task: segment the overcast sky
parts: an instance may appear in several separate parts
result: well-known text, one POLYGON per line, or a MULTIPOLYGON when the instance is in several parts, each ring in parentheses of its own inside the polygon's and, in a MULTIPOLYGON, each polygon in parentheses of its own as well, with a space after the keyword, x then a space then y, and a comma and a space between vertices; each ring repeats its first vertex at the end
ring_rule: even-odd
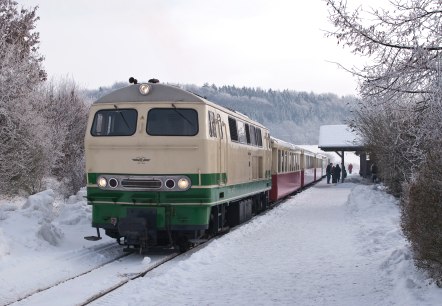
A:
POLYGON ((81 87, 94 88, 111 85, 117 81, 127 81, 131 75, 142 82, 154 77, 162 82, 204 85, 205 81, 210 84, 243 86, 279 89, 289 89, 319 93, 331 92, 341 95, 356 94, 356 79, 332 62, 338 62, 348 67, 360 64, 361 60, 351 55, 349 49, 344 49, 332 38, 325 38, 324 30, 333 28, 327 19, 327 7, 322 0, 297 1, 289 0, 133 0, 129 1, 109 0, 17 0, 24 8, 39 5, 37 28, 40 33, 40 53, 45 56, 45 67, 50 77, 72 77, 81 87))

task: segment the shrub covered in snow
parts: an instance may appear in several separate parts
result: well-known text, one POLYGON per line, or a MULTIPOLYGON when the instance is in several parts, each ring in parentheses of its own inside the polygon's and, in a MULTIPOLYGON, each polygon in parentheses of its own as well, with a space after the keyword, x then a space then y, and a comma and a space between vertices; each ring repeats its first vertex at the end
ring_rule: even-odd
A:
POLYGON ((437 280, 439 286, 442 286, 442 185, 442 154, 439 150, 428 155, 428 160, 424 163, 418 175, 416 180, 406 186, 406 192, 403 199, 402 214, 402 227, 407 237, 410 241, 418 266, 422 267, 429 271, 432 277, 437 280))
POLYGON ((50 128, 50 132, 47 137, 50 141, 53 154, 50 156, 51 163, 49 172, 57 178, 61 184, 61 191, 64 196, 68 196, 77 192, 81 187, 85 185, 84 138, 88 115, 88 108, 85 103, 86 99, 82 94, 78 86, 73 80, 67 79, 62 79, 57 82, 53 81, 46 83, 42 89, 41 95, 43 98, 39 111, 44 121, 50 128))

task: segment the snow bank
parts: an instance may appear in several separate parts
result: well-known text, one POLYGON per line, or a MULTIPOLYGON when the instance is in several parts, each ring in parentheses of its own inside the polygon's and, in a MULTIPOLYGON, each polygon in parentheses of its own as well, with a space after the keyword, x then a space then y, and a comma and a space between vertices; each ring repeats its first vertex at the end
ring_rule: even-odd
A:
MULTIPOLYGON (((85 199, 86 189, 84 188, 77 193, 66 200, 61 199, 51 188, 30 196, 26 199, 21 198, 11 199, 2 199, 0 205, 0 231, 0 256, 4 256, 22 249, 41 250, 45 248, 42 242, 52 246, 59 246, 64 241, 65 233, 64 226, 70 226, 69 231, 77 232, 77 230, 71 226, 79 225, 85 229, 80 231, 87 231, 91 223, 91 208, 87 203, 85 199)), ((83 235, 80 234, 78 239, 82 239, 83 235)))
POLYGON ((22 207, 22 209, 26 210, 24 214, 29 217, 36 218, 43 220, 47 220, 51 221, 53 218, 53 206, 55 199, 55 195, 52 189, 49 189, 30 196, 22 207))
POLYGON ((85 205, 86 188, 82 188, 77 194, 70 197, 64 205, 60 207, 59 212, 58 221, 60 224, 69 225, 86 224, 90 225, 91 223, 92 208, 88 205, 85 205))
POLYGON ((355 221, 360 226, 357 233, 360 246, 361 254, 368 257, 375 253, 380 259, 378 264, 379 270, 386 279, 390 279, 391 293, 390 299, 397 305, 434 305, 438 304, 442 295, 442 290, 436 286, 426 273, 416 268, 408 242, 402 233, 400 225, 400 212, 399 201, 391 195, 385 193, 385 187, 381 185, 367 185, 354 188, 348 200, 348 206, 355 221))
POLYGON ((7 242, 5 237, 4 236, 2 229, 0 227, 0 260, 4 255, 8 255, 10 251, 9 248, 9 244, 7 242))
POLYGON ((54 246, 59 244, 64 235, 62 230, 52 223, 55 217, 54 210, 55 192, 51 189, 49 189, 30 196, 22 207, 23 215, 35 220, 37 220, 38 224, 40 225, 36 232, 37 237, 45 241, 54 246))

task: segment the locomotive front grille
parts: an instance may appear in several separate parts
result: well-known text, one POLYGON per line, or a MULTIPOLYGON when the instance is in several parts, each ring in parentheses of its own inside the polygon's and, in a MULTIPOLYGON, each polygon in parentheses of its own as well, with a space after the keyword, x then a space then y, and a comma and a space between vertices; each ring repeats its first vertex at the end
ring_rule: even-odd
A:
POLYGON ((114 191, 165 191, 169 192, 184 191, 188 190, 191 186, 191 182, 189 177, 184 175, 172 175, 150 176, 133 176, 119 175, 106 174, 102 175, 99 175, 97 179, 97 187, 103 190, 114 191))
POLYGON ((159 180, 152 180, 132 179, 123 179, 121 182, 122 187, 126 188, 147 189, 160 189, 162 186, 162 182, 159 180))

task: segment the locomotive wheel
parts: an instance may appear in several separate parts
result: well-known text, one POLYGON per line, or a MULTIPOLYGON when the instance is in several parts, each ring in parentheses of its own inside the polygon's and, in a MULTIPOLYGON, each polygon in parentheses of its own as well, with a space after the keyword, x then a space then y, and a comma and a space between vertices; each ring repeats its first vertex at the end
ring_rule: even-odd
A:
POLYGON ((191 242, 189 241, 187 237, 183 236, 182 236, 178 238, 177 244, 180 252, 183 253, 189 250, 192 246, 191 242))

